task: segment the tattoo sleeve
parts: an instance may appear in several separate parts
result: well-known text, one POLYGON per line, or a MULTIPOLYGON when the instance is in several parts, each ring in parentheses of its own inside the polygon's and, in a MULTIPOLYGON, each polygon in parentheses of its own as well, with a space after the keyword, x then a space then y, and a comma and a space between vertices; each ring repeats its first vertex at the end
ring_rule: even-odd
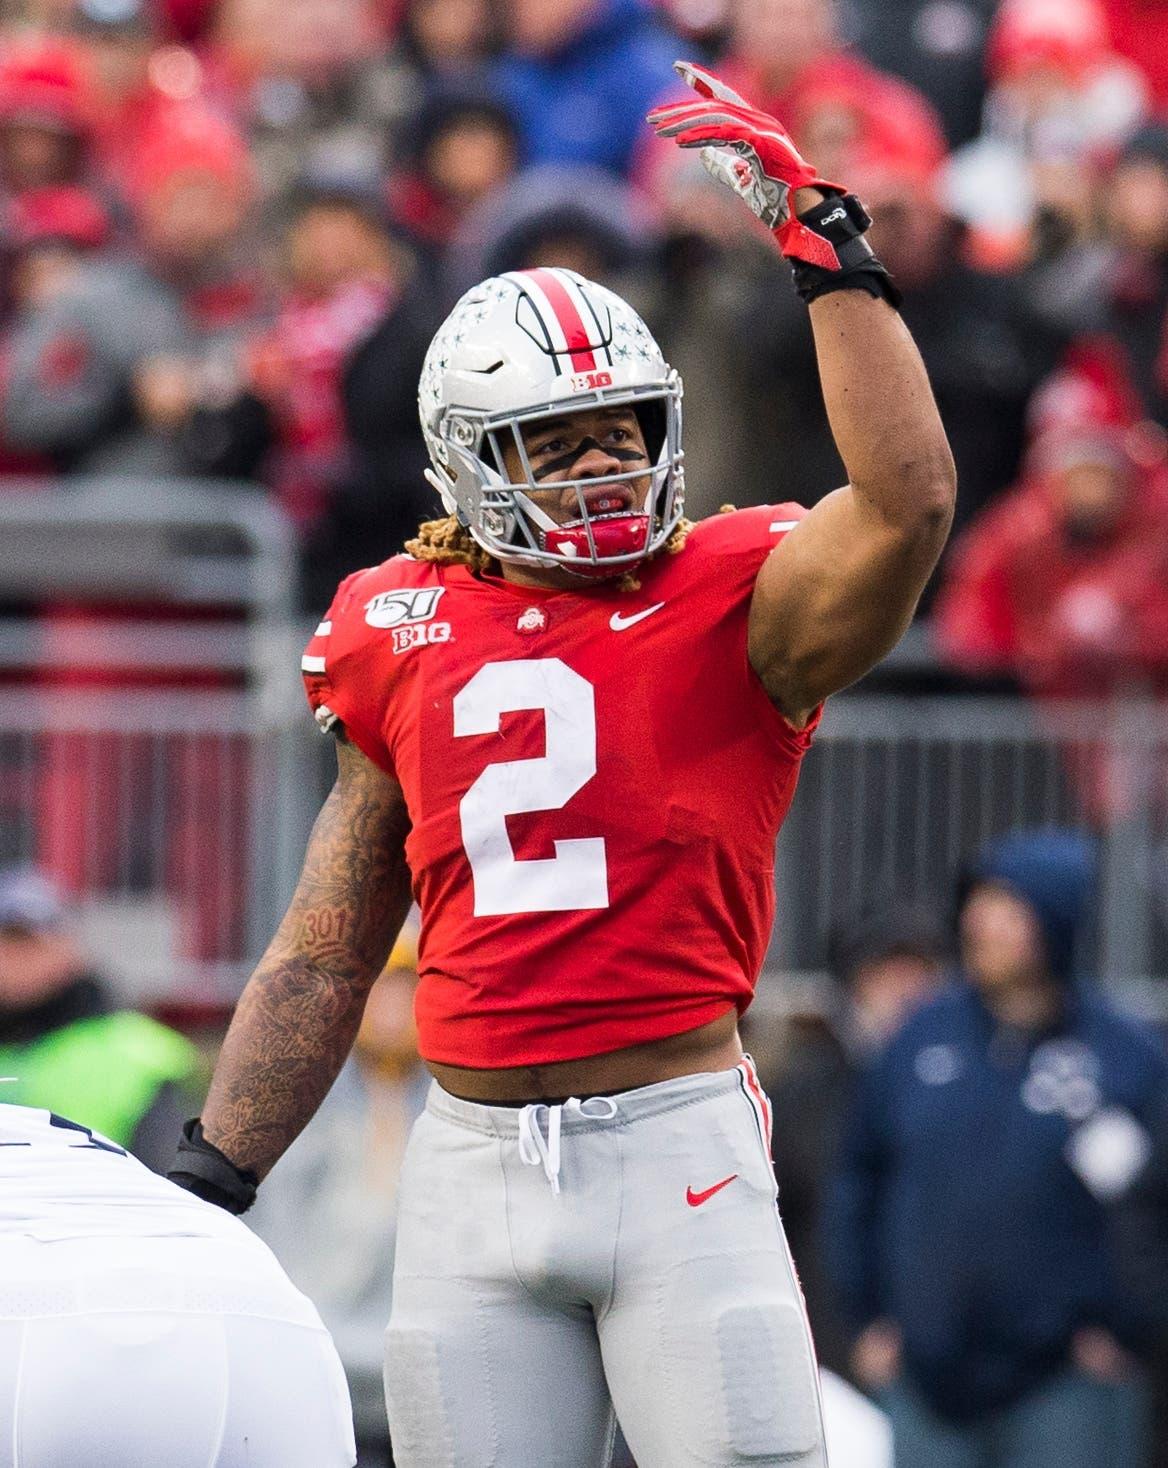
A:
POLYGON ((368 992, 380 972, 410 905, 410 885, 403 844, 410 824, 400 787, 350 744, 338 740, 338 778, 314 825, 298 887, 283 921, 240 998, 217 1063, 203 1113, 204 1135, 238 1165, 265 1175, 311 1118, 335 1079, 355 1040, 368 992))

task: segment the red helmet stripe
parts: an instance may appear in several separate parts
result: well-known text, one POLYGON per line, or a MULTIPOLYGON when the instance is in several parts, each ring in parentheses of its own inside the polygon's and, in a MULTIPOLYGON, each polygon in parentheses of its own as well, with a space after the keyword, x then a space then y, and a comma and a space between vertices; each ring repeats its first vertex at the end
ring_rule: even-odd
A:
POLYGON ((569 293, 554 271, 548 268, 539 268, 515 273, 527 277, 542 293, 553 311, 571 357, 573 368, 577 371, 595 370, 596 360, 583 319, 569 293))

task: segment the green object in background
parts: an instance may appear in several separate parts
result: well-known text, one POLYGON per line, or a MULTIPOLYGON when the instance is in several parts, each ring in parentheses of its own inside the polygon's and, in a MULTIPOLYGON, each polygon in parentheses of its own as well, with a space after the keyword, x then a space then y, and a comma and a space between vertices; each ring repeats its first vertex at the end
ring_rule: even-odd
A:
POLYGON ((137 1127, 164 1084, 195 1085, 202 1071, 198 1050, 182 1036, 140 1013, 124 1011, 80 1019, 27 1044, 0 1045, 0 1074, 17 1078, 14 1084, 6 1085, 1 1100, 52 1111, 85 1125, 122 1146, 130 1147, 137 1127))

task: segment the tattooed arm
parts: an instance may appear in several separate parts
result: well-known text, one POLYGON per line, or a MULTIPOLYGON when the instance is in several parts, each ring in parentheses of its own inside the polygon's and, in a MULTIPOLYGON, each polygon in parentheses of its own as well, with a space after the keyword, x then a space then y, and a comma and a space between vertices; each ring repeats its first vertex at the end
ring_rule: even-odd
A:
POLYGON ((297 890, 277 933, 242 994, 217 1063, 202 1117, 204 1137, 239 1166, 264 1177, 317 1110, 353 1045, 370 988, 381 972, 410 905, 410 882, 403 849, 409 822, 400 786, 351 744, 338 740, 338 778, 314 826, 297 890))

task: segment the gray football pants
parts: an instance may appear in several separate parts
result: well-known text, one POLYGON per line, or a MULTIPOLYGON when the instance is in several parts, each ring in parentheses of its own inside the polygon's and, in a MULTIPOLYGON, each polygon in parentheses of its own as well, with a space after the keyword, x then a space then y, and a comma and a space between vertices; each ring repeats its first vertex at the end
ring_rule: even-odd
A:
POLYGON ((802 1300, 777 1212, 769 1152, 769 1107, 748 1062, 732 1070, 691 1076, 616 1095, 522 1109, 465 1103, 435 1087, 409 1141, 400 1188, 393 1307, 386 1338, 386 1394, 395 1459, 401 1468, 605 1468, 612 1454, 616 1416, 639 1468, 720 1468, 724 1465, 826 1467, 814 1355, 802 1300))

